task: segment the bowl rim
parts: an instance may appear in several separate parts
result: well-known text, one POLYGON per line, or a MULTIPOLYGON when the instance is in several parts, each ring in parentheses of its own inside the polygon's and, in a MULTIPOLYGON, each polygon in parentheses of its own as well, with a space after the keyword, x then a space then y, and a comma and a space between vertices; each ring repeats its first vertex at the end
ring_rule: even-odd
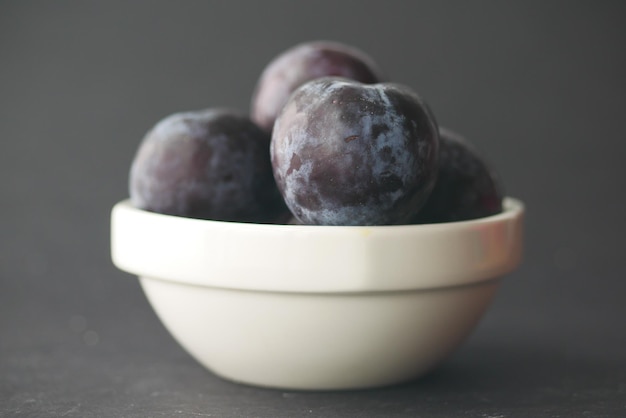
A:
POLYGON ((249 223, 188 218, 151 212, 134 207, 128 198, 114 205, 111 214, 111 254, 113 262, 119 269, 140 276, 204 286, 262 291, 338 293, 352 293, 428 289, 464 285, 497 278, 514 270, 521 262, 523 221, 526 206, 518 199, 507 197, 503 199, 503 211, 494 215, 471 220, 428 224, 371 226, 328 226, 249 223))

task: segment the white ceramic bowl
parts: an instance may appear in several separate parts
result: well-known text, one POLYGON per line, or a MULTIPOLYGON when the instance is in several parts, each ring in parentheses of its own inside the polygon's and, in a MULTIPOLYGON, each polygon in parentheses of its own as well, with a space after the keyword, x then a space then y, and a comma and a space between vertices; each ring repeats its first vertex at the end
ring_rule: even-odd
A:
POLYGON ((474 328, 492 299, 502 276, 514 269, 521 260, 523 204, 507 197, 502 214, 476 220, 432 225, 334 227, 322 226, 252 224, 192 219, 158 214, 133 208, 128 201, 119 202, 112 211, 112 259, 120 269, 138 275, 148 299, 165 326, 179 343, 198 361, 219 376, 248 384, 279 388, 320 390, 365 388, 393 384, 418 377, 433 368, 454 350, 474 328))

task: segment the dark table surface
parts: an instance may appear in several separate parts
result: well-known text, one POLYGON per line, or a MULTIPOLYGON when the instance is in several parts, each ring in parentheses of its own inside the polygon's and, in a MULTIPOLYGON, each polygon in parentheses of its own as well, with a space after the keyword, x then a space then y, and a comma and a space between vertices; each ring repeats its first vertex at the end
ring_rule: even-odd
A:
POLYGON ((13 417, 294 417, 298 416, 337 417, 411 416, 428 417, 626 417, 626 268, 624 263, 626 114, 626 3, 616 1, 488 2, 329 2, 68 1, 60 2, 4 1, 0 11, 0 416, 13 417), (156 121, 173 112, 223 105, 246 111, 258 74, 273 55, 298 42, 314 39, 332 39, 358 46, 376 58, 391 79, 411 86, 429 101, 441 125, 460 131, 477 144, 501 175, 508 193, 527 203, 525 262, 506 278, 496 300, 475 333, 442 367, 420 380, 378 390, 312 393, 262 389, 225 382, 199 366, 167 334, 144 297, 135 278, 114 268, 109 253, 109 211, 115 202, 126 197, 128 168, 141 137, 156 121))

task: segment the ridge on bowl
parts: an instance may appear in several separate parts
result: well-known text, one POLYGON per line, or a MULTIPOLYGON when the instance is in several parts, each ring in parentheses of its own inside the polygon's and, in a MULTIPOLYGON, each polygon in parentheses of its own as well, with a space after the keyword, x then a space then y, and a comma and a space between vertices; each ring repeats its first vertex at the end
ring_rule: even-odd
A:
POLYGON ((325 226, 255 224, 192 219, 154 213, 134 208, 128 200, 117 203, 112 211, 111 239, 113 263, 120 269, 139 276, 141 285, 154 310, 174 338, 196 359, 215 374, 231 380, 254 385, 288 389, 326 390, 367 388, 392 384, 419 377, 443 361, 472 331, 489 305, 503 276, 515 269, 521 261, 524 205, 517 199, 505 198, 503 213, 469 221, 423 225, 329 227, 325 226))

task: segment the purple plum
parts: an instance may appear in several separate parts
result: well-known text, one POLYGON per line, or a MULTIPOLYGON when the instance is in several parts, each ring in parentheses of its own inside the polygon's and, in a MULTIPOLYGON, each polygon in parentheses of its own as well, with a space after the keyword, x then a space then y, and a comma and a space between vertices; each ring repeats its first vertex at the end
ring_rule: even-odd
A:
POLYGON ((187 217, 231 221, 256 222, 270 222, 286 210, 274 180, 269 154, 270 137, 246 117, 228 109, 209 109, 205 110, 173 114, 158 123, 145 136, 132 163, 129 185, 131 201, 138 208, 160 213, 187 217))
POLYGON ((270 149, 275 178, 287 205, 295 217, 304 224, 330 225, 381 225, 406 223, 419 209, 428 196, 435 182, 437 172, 438 138, 437 124, 421 98, 406 86, 389 83, 369 85, 346 79, 329 77, 308 82, 296 90, 285 105, 275 124, 270 149))
POLYGON ((435 223, 459 221, 479 218, 496 214, 501 212, 503 195, 501 186, 495 173, 486 163, 469 141, 450 130, 440 127, 439 170, 436 184, 424 206, 420 209, 412 223, 435 223))
POLYGON ((336 42, 316 41, 297 45, 285 51, 270 62, 261 74, 253 95, 251 107, 251 119, 267 132, 271 132, 275 119, 293 91, 306 82, 326 76, 336 76, 351 79, 365 83, 376 83, 382 81, 381 73, 377 66, 371 58, 356 48, 336 42))

